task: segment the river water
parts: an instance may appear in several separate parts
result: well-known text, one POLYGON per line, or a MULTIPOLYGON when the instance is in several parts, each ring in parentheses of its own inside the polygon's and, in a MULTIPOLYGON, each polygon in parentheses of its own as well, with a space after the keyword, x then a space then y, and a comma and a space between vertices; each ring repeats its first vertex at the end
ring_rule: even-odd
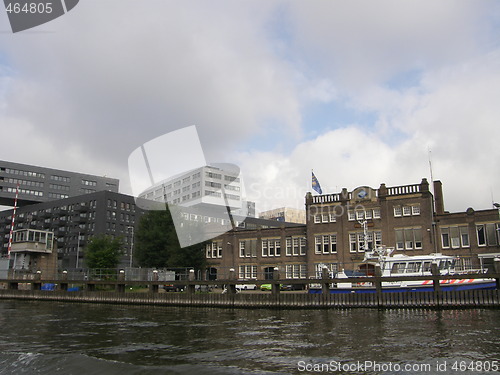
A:
POLYGON ((168 307, 104 305, 15 301, 0 301, 0 321, 2 325, 0 344, 0 374, 105 374, 302 374, 325 373, 352 374, 459 374, 493 374, 496 366, 500 366, 500 310, 469 309, 440 311, 415 309, 387 310, 365 309, 335 310, 297 310, 176 308, 168 307))

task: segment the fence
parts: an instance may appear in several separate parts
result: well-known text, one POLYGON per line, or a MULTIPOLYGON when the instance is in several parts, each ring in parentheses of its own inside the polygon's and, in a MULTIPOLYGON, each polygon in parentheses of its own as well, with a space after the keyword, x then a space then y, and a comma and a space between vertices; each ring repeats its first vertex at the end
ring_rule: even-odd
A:
POLYGON ((127 304, 142 305, 178 306, 190 306, 228 308, 278 308, 289 309, 320 308, 462 308, 500 308, 500 290, 473 290, 442 292, 411 292, 399 293, 395 292, 378 294, 374 293, 352 294, 269 294, 254 294, 248 293, 232 294, 198 293, 194 294, 182 293, 130 293, 108 292, 71 292, 30 290, 26 291, 16 290, 0 290, 0 299, 5 299, 93 303, 127 304))

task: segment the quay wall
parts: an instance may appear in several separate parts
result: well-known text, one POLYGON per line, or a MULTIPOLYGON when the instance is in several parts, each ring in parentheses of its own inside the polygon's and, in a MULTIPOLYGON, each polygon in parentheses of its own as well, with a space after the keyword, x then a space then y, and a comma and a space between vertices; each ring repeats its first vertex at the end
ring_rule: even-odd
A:
POLYGON ((333 294, 282 293, 278 294, 262 293, 246 293, 231 294, 209 293, 142 293, 106 291, 80 291, 76 292, 33 290, 6 290, 0 290, 0 299, 40 301, 51 301, 85 303, 98 303, 169 306, 190 306, 224 308, 238 308, 315 309, 342 308, 476 308, 500 308, 500 293, 499 289, 491 290, 477 290, 414 292, 357 293, 333 294))

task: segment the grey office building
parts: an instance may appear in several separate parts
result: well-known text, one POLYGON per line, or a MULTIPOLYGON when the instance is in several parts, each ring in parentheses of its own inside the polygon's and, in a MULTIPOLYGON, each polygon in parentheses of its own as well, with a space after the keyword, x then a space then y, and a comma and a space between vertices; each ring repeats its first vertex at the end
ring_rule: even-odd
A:
POLYGON ((112 178, 72 172, 36 166, 16 163, 0 160, 0 206, 14 206, 14 202, 17 186, 19 191, 18 200, 18 205, 22 206, 78 196, 102 191, 118 192, 119 186, 119 180, 112 178))
MULTIPOLYGON (((39 229, 52 231, 57 242, 58 260, 58 267, 62 269, 86 267, 83 261, 83 250, 91 237, 100 234, 116 237, 121 236, 124 242, 124 252, 120 266, 128 267, 132 258, 132 239, 135 227, 143 211, 136 207, 134 197, 109 191, 101 191, 84 195, 24 206, 17 209, 15 221, 15 230, 22 229, 39 229)), ((0 212, 0 248, 3 256, 7 255, 13 209, 0 212)))

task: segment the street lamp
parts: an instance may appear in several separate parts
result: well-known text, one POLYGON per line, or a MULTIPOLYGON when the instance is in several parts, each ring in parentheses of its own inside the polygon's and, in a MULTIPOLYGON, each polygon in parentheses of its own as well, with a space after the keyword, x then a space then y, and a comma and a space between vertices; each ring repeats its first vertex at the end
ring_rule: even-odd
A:
POLYGON ((77 246, 76 261, 75 268, 78 269, 79 264, 79 260, 80 244, 80 233, 81 233, 79 230, 78 235, 77 246))
POLYGON ((134 226, 128 226, 127 229, 131 229, 131 240, 130 251, 129 268, 132 268, 133 257, 133 253, 134 237, 134 226))

